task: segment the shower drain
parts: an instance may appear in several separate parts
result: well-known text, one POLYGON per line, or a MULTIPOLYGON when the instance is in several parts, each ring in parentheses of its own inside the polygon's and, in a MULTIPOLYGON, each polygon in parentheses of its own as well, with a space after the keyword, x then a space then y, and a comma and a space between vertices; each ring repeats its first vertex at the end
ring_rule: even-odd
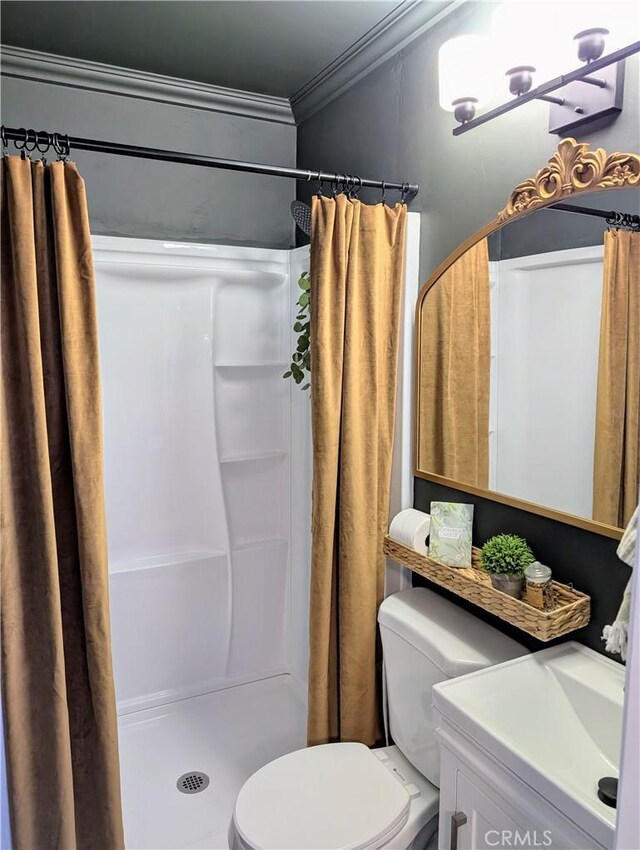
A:
POLYGON ((186 794, 194 794, 205 790, 209 784, 209 776, 203 772, 193 771, 184 774, 178 778, 176 785, 179 791, 186 794))

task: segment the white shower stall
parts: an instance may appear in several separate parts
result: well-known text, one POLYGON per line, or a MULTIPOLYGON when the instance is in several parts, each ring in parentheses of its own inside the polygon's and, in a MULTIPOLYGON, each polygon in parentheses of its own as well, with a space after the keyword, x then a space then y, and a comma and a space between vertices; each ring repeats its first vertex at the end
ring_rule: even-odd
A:
POLYGON ((94 236, 103 399, 105 482, 108 526, 113 647, 118 710, 122 714, 278 674, 293 673, 302 681, 307 667, 304 650, 308 608, 291 572, 293 548, 300 584, 308 584, 310 464, 309 398, 283 379, 292 343, 290 328, 297 275, 308 266, 308 249, 289 251, 167 243, 94 236))

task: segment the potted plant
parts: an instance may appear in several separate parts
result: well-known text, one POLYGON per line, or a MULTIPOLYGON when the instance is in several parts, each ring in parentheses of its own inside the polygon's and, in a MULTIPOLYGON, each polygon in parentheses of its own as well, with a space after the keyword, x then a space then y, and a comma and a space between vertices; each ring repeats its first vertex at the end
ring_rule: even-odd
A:
POLYGON ((531 549, 523 538, 512 534, 500 534, 492 537, 483 546, 481 552, 481 566, 490 576, 493 587, 515 598, 521 598, 524 582, 524 569, 536 560, 531 549))

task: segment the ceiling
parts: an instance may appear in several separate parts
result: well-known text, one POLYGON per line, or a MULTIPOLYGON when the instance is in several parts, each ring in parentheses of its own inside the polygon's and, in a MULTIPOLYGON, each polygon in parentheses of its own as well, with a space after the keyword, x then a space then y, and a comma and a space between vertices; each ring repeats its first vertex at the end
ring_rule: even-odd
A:
MULTIPOLYGON (((105 2, 94 0, 4 0, 1 4, 1 40, 5 44, 265 94, 288 97, 293 94, 397 7, 407 3, 361 0, 290 0, 286 3, 267 0, 178 0, 109 0, 105 2)), ((432 6, 434 15, 448 3, 426 0, 432 6)))

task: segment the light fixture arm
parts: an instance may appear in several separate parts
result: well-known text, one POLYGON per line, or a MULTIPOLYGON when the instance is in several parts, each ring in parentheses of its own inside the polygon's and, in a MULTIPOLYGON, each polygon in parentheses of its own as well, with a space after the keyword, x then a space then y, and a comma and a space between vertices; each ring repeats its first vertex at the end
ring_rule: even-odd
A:
POLYGON ((539 95, 536 99, 562 106, 565 102, 565 98, 556 97, 552 95, 539 95))
POLYGON ((595 78, 590 76, 584 76, 579 79, 579 81, 585 83, 596 86, 599 88, 604 88, 607 82, 599 78, 595 78))
POLYGON ((607 55, 601 57, 567 74, 560 76, 540 85, 509 101, 454 128, 452 135, 456 136, 469 131, 517 108, 528 102, 538 99, 550 99, 547 97, 557 90, 575 81, 587 82, 593 85, 598 85, 602 82, 591 76, 594 72, 619 62, 634 54, 640 52, 640 41, 636 41, 607 55))

